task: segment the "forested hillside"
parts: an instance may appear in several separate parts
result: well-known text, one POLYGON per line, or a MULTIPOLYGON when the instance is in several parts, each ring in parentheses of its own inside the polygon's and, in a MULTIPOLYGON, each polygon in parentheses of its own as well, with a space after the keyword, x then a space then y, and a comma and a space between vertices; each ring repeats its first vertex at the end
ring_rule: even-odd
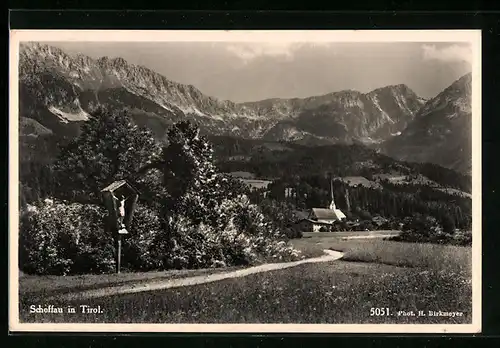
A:
POLYGON ((377 152, 361 144, 345 145, 305 146, 284 142, 270 142, 224 137, 209 137, 210 141, 214 144, 215 154, 219 167, 225 172, 244 171, 255 173, 258 178, 283 178, 297 176, 301 177, 310 175, 331 176, 360 176, 371 177, 375 175, 385 174, 393 177, 400 176, 416 177, 423 176, 445 188, 454 188, 471 194, 471 177, 437 165, 428 163, 417 163, 398 161, 377 152))
MULTIPOLYGON (((306 211, 313 207, 327 207, 330 202, 330 179, 334 181, 334 193, 337 204, 352 219, 371 220, 372 216, 378 215, 394 222, 419 214, 436 218, 448 231, 456 228, 466 230, 470 229, 472 221, 471 177, 437 165, 425 163, 413 163, 398 161, 359 144, 350 145, 304 146, 282 142, 266 142, 254 140, 245 140, 226 137, 212 137, 219 169, 226 172, 251 172, 256 178, 274 180, 270 187, 270 198, 292 204, 296 209, 306 211), (346 195, 351 205, 347 206, 346 195), (287 188, 291 194, 286 197, 287 188)), ((395 223, 393 227, 400 227, 395 223)))

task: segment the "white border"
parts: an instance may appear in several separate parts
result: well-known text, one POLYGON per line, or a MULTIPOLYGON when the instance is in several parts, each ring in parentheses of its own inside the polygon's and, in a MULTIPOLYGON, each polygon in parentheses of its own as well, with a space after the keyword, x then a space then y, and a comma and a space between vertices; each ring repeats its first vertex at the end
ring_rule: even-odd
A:
POLYGON ((31 331, 36 332, 186 332, 311 333, 481 333, 481 170, 481 30, 357 30, 341 31, 333 30, 305 31, 249 31, 245 30, 231 31, 168 31, 154 30, 148 31, 116 30, 11 30, 10 35, 10 108, 9 137, 10 145, 9 168, 9 278, 9 329, 13 332, 31 331), (18 50, 20 41, 69 41, 134 42, 144 41, 153 42, 183 42, 187 41, 210 42, 342 42, 466 42, 472 45, 473 55, 472 88, 472 108, 473 112, 472 135, 473 220, 472 273, 473 303, 472 324, 266 324, 59 324, 41 324, 19 323, 18 292, 18 200, 18 135, 18 50))

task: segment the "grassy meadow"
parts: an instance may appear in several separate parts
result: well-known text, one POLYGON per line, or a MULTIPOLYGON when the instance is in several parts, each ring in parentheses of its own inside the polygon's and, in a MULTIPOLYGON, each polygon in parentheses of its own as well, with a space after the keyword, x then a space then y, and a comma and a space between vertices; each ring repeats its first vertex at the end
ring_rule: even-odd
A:
POLYGON ((358 239, 344 240, 336 238, 324 237, 313 237, 293 240, 292 243, 294 247, 300 250, 308 257, 313 257, 321 255, 323 249, 329 249, 343 252, 344 254, 342 261, 362 262, 383 264, 411 268, 421 268, 431 270, 445 270, 456 273, 460 273, 469 278, 471 277, 472 259, 472 251, 470 247, 466 247, 420 243, 409 243, 383 240, 381 239, 358 239))
POLYGON ((227 268, 211 269, 183 270, 173 270, 153 272, 126 272, 118 274, 95 274, 68 276, 47 276, 25 275, 20 276, 19 285, 19 289, 20 301, 27 302, 33 302, 43 300, 44 297, 62 295, 73 292, 100 289, 117 286, 130 285, 138 285, 150 282, 159 282, 166 280, 184 278, 235 270, 242 267, 225 267, 227 268))
MULTIPOLYGON (((50 285, 51 281, 34 285, 37 281, 24 277, 20 281, 21 295, 20 316, 22 321, 28 322, 157 323, 336 323, 340 324, 357 323, 436 323, 447 324, 471 322, 471 249, 466 247, 403 243, 380 240, 341 240, 337 238, 321 237, 293 240, 292 244, 309 256, 321 255, 323 249, 339 250, 345 253, 343 260, 324 263, 304 264, 295 267, 210 283, 150 292, 116 295, 97 299, 76 301, 72 303, 47 303, 35 302, 34 291, 28 291, 31 286, 55 295, 60 288, 50 285), (65 307, 69 305, 78 306, 84 304, 95 307, 100 306, 103 312, 99 314, 29 314, 28 309, 31 304, 51 305, 65 307), (463 316, 454 317, 420 316, 403 316, 399 311, 415 311, 419 310, 463 312, 463 316), (370 308, 389 308, 390 316, 370 316, 370 308)), ((164 278, 197 275, 162 272, 164 278)), ((69 280, 66 288, 75 291, 79 284, 69 280)), ((152 275, 140 281, 158 280, 158 275, 152 275)), ((54 279, 51 284, 62 282, 54 279)), ((138 281, 133 279, 124 279, 131 282, 138 281)))

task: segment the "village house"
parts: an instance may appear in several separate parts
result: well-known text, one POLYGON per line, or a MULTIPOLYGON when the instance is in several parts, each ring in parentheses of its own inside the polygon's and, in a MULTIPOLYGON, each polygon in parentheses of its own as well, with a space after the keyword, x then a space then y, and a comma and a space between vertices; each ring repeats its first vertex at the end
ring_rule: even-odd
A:
POLYGON ((331 185, 331 202, 328 208, 312 208, 307 217, 298 221, 296 226, 302 231, 306 231, 319 232, 324 230, 328 231, 331 227, 336 221, 341 221, 347 217, 341 210, 336 207, 334 200, 333 192, 333 188, 331 185))

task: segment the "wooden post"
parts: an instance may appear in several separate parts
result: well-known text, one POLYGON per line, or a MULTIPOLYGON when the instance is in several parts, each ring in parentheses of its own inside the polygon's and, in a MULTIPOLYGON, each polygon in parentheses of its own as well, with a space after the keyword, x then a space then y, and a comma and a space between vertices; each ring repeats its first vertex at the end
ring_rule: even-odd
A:
POLYGON ((117 235, 117 239, 116 264, 116 273, 118 274, 120 273, 121 263, 121 244, 122 246, 121 239, 121 234, 119 234, 117 235))

